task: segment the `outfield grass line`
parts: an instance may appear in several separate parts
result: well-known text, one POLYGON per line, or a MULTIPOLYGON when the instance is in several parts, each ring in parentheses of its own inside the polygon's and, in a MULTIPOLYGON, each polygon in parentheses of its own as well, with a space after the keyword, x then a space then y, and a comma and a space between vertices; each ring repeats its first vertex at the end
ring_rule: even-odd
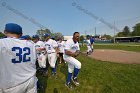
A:
POLYGON ((104 45, 108 45, 111 46, 109 45, 120 46, 140 46, 140 45, 127 44, 93 44, 96 45, 102 45, 100 46, 104 45))

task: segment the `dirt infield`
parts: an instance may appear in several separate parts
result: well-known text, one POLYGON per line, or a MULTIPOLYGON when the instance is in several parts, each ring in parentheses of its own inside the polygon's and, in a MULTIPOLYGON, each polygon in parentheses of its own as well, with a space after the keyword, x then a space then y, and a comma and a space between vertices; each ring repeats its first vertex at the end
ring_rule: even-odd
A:
POLYGON ((103 61, 107 61, 121 63, 136 64, 140 64, 140 53, 136 52, 126 51, 121 50, 117 50, 103 49, 95 49, 93 53, 90 55, 89 56, 95 59, 103 61))

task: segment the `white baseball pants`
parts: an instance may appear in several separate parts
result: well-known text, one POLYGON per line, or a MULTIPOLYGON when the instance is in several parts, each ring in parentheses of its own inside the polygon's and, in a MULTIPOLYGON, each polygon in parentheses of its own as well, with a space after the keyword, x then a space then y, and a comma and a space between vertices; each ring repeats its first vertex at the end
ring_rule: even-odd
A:
POLYGON ((48 54, 48 61, 50 65, 51 68, 55 68, 55 64, 56 64, 57 57, 56 53, 52 53, 48 54))
POLYGON ((73 57, 64 57, 64 59, 68 64, 68 72, 71 73, 74 71, 74 68, 80 69, 81 68, 81 64, 78 60, 73 57))

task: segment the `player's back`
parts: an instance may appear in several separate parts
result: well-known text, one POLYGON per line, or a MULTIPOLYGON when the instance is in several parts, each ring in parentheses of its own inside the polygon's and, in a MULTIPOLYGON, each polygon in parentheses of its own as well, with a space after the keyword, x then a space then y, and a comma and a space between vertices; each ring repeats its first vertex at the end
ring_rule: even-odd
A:
POLYGON ((5 39, 0 39, 0 89, 3 88, 3 89, 13 87, 23 83, 27 80, 34 76, 36 72, 35 63, 36 58, 35 54, 35 50, 34 45, 30 42, 26 40, 21 40, 13 38, 3 38, 5 39))
POLYGON ((55 52, 55 49, 54 48, 58 47, 58 45, 56 41, 51 39, 49 39, 49 40, 45 42, 45 45, 47 53, 55 52))
POLYGON ((90 40, 88 38, 86 41, 87 46, 90 46, 91 44, 90 40))
POLYGON ((61 41, 57 42, 58 44, 59 52, 62 53, 64 52, 64 47, 65 41, 63 41, 59 42, 61 41))
POLYGON ((41 48, 45 46, 45 43, 43 41, 39 41, 35 43, 35 47, 37 48, 41 48))

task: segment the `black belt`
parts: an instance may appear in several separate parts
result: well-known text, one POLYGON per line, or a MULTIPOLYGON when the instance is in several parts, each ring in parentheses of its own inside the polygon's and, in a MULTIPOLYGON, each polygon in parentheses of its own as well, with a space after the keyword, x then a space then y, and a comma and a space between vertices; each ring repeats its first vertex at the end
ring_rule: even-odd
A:
POLYGON ((54 53, 56 52, 50 52, 52 53, 47 53, 49 54, 54 53))
POLYGON ((46 54, 43 52, 41 53, 36 53, 40 55, 41 54, 46 54))

